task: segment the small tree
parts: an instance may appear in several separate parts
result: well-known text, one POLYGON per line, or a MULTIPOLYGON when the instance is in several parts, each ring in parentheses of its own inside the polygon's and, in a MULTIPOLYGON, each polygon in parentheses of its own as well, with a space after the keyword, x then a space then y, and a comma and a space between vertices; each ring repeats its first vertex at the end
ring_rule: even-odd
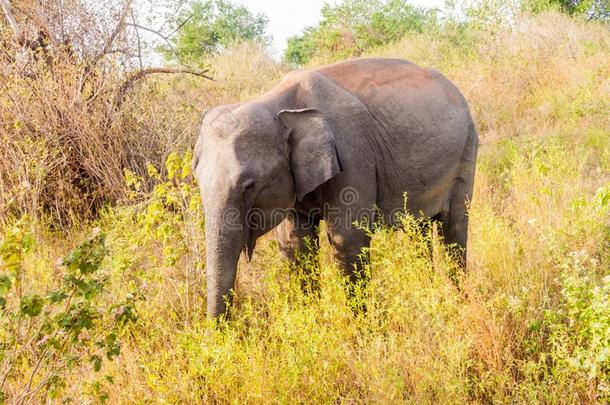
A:
POLYGON ((524 2, 524 8, 535 13, 550 9, 557 9, 571 15, 581 15, 590 20, 610 21, 610 2, 607 0, 528 0, 524 2))
POLYGON ((300 35, 290 38, 284 56, 285 61, 296 64, 307 63, 315 54, 332 53, 336 59, 359 55, 370 48, 400 39, 409 31, 421 31, 428 25, 436 23, 436 11, 413 6, 405 0, 344 0, 340 3, 335 5, 325 4, 322 10, 322 20, 317 27, 309 27, 300 35))
POLYGON ((162 46, 161 50, 167 60, 192 65, 201 65, 205 56, 212 54, 233 42, 241 40, 251 40, 267 42, 269 38, 266 34, 268 19, 265 15, 260 13, 254 14, 244 6, 236 5, 224 0, 208 0, 203 2, 198 1, 193 4, 190 10, 180 13, 173 23, 177 32, 175 36, 171 41, 173 46, 162 46))

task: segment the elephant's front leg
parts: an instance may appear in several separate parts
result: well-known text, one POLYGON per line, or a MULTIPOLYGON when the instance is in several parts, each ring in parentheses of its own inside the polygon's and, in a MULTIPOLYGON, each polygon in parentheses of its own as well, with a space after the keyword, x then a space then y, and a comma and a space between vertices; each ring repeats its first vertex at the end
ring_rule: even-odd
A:
POLYGON ((334 257, 336 262, 344 275, 348 278, 347 293, 350 303, 355 311, 366 311, 366 303, 363 301, 364 295, 356 293, 359 291, 365 292, 368 285, 370 275, 365 271, 365 265, 369 260, 368 248, 370 245, 370 236, 361 228, 354 226, 333 226, 329 223, 328 230, 328 236, 334 251, 334 257))
POLYGON ((368 249, 363 250, 363 248, 368 248, 370 244, 370 236, 362 229, 355 227, 333 227, 329 226, 328 232, 328 236, 334 251, 334 257, 344 276, 348 277, 349 281, 353 284, 360 282, 366 282, 368 277, 364 271, 364 266, 368 261, 368 249))
POLYGON ((292 263, 293 267, 298 271, 301 278, 301 286, 305 292, 315 292, 319 291, 319 275, 317 270, 318 266, 317 259, 318 259, 319 237, 318 233, 320 221, 320 217, 316 215, 307 216, 293 211, 276 229, 276 234, 279 244, 281 255, 292 263))

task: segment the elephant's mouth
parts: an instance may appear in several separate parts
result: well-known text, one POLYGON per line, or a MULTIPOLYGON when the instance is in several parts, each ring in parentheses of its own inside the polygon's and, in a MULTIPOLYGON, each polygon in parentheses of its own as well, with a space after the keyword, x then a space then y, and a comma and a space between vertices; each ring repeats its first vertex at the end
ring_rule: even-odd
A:
POLYGON ((257 208, 252 208, 246 216, 246 235, 244 235, 244 244, 242 249, 246 255, 248 262, 251 261, 254 249, 255 249, 258 238, 262 236, 280 224, 286 217, 289 211, 286 209, 276 209, 266 212, 257 208))
POLYGON ((254 250, 256 246, 256 242, 259 236, 256 235, 254 231, 250 231, 247 237, 247 238, 245 245, 244 243, 243 250, 246 256, 247 261, 250 262, 252 259, 254 250))

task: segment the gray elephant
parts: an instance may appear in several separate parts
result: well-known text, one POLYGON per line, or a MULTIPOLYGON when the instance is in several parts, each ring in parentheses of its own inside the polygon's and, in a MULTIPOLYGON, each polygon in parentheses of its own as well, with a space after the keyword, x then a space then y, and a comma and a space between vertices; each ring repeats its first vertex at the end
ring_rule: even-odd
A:
POLYGON ((362 264, 359 258, 362 249, 370 244, 370 235, 354 222, 372 222, 382 217, 385 223, 396 226, 394 212, 405 207, 412 215, 440 219, 445 242, 457 248, 461 262, 465 264, 468 227, 467 204, 472 194, 478 138, 467 103, 458 89, 436 70, 422 68, 400 59, 358 59, 316 69, 289 73, 276 87, 257 99, 245 103, 215 107, 206 113, 195 149, 193 165, 204 202, 205 220, 208 315, 214 317, 224 314, 234 286, 238 261, 242 251, 251 257, 257 238, 276 227, 282 252, 293 260, 306 250, 306 239, 317 240, 316 230, 320 220, 324 220, 337 264, 353 282, 361 276, 362 264))

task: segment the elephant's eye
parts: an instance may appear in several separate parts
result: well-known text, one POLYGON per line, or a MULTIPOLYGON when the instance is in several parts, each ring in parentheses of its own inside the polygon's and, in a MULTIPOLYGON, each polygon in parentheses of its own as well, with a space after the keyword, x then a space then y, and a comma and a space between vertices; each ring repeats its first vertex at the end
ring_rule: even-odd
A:
POLYGON ((247 195, 251 194, 255 188, 255 184, 254 180, 250 179, 249 179, 245 181, 243 185, 244 194, 247 195))

